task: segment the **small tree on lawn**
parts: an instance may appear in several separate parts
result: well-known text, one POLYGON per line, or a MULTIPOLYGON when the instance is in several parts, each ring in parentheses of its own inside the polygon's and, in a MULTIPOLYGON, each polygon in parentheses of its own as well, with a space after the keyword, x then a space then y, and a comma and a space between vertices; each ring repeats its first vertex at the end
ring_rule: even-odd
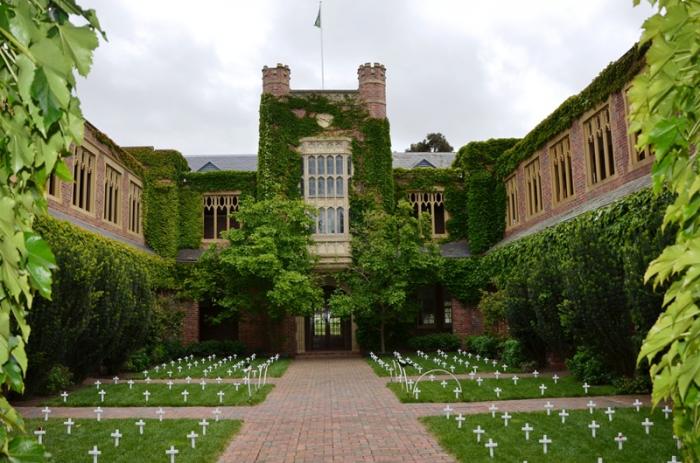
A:
POLYGON ((366 212, 362 225, 353 230, 353 262, 350 268, 344 272, 339 280, 347 285, 348 293, 337 292, 331 297, 330 304, 335 313, 345 315, 353 313, 361 317, 375 321, 379 331, 381 352, 386 352, 386 328, 394 321, 410 316, 414 311, 409 303, 409 296, 417 286, 432 281, 439 264, 439 255, 436 246, 430 242, 430 230, 425 216, 420 219, 412 217, 410 205, 402 200, 393 215, 379 209, 366 212))
POLYGON ((212 247, 206 251, 187 280, 187 286, 193 296, 199 299, 208 299, 223 309, 216 319, 221 320, 232 317, 241 312, 266 313, 272 320, 278 320, 286 314, 302 315, 310 313, 322 304, 323 298, 321 289, 312 272, 315 261, 309 251, 312 241, 313 224, 312 211, 299 200, 289 200, 276 196, 258 202, 244 198, 239 211, 233 215, 242 227, 230 230, 225 236, 230 245, 222 249, 212 247))

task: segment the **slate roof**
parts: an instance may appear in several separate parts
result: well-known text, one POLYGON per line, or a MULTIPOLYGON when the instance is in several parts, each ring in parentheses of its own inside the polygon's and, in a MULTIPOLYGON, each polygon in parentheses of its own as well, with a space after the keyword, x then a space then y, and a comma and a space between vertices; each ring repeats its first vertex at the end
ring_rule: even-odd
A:
MULTIPOLYGON (((253 154, 237 154, 235 155, 207 155, 187 156, 185 157, 192 171, 197 172, 204 172, 222 170, 249 171, 255 171, 257 168, 257 155, 253 154)), ((394 152, 392 155, 392 164, 393 168, 413 169, 414 168, 450 168, 457 154, 453 152, 429 153, 414 153, 394 152)))

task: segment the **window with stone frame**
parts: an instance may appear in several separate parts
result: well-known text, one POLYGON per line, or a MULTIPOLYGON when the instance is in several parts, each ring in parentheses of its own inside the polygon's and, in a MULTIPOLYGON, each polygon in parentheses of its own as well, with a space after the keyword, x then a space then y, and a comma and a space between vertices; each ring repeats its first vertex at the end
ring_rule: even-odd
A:
POLYGON ((235 219, 232 214, 238 211, 239 207, 239 192, 232 192, 230 193, 207 193, 203 194, 203 238, 206 240, 216 240, 223 239, 221 233, 225 232, 231 229, 236 229, 240 227, 239 223, 235 219))
POLYGON ((128 231, 140 235, 142 234, 142 187, 133 181, 130 180, 129 185, 128 200, 129 204, 128 211, 129 216, 128 221, 128 231))
POLYGON ((510 228, 516 225, 519 221, 518 200, 517 179, 516 174, 512 174, 505 182, 506 198, 506 229, 510 228))
POLYGON ((46 189, 48 195, 57 200, 61 200, 61 183, 59 179, 56 174, 52 174, 49 178, 46 189))
POLYGON ((551 164, 552 180, 552 202, 556 204, 566 201, 574 196, 573 174, 571 153, 570 138, 566 135, 549 147, 549 155, 551 164))
POLYGON ((407 194, 408 203, 412 206, 414 216, 419 218, 424 214, 428 214, 431 226, 431 232, 434 237, 443 237, 447 235, 446 225, 447 215, 444 203, 444 191, 438 191, 429 192, 421 191, 412 191, 407 194))
POLYGON ((121 195, 121 172, 120 172, 108 163, 105 163, 104 192, 103 217, 104 220, 114 224, 119 224, 121 219, 120 214, 120 209, 121 203, 120 199, 121 195))
POLYGON ((73 182, 72 206, 87 212, 93 212, 94 208, 96 156, 83 147, 78 147, 74 156, 73 171, 74 184, 73 182))
POLYGON ((345 154, 317 154, 302 156, 302 177, 300 190, 306 200, 317 206, 316 224, 315 231, 317 235, 341 235, 347 233, 348 206, 349 202, 347 194, 349 183, 351 179, 351 163, 350 156, 345 154))
MULTIPOLYGON (((629 133, 628 137, 630 164, 633 166, 637 166, 649 163, 649 162, 653 161, 653 156, 648 145, 640 151, 636 148, 641 131, 637 131, 634 133, 629 133)), ((628 127, 629 121, 629 117, 630 111, 628 94, 630 86, 625 89, 624 97, 625 95, 625 113, 626 117, 625 121, 628 127)))
POLYGON ((594 185, 614 177, 616 173, 610 116, 608 105, 605 105, 592 116, 583 123, 584 135, 584 148, 586 155, 586 161, 588 185, 594 185))
POLYGON ((540 158, 538 156, 525 165, 524 171, 525 173, 525 183, 527 194, 527 201, 526 208, 528 216, 533 216, 543 211, 542 190, 540 168, 540 158))

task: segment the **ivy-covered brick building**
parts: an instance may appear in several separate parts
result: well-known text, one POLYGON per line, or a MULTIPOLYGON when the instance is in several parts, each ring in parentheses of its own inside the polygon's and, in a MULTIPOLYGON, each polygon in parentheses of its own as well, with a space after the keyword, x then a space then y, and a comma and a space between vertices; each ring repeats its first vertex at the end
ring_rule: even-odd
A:
MULTIPOLYGON (((386 98, 386 69, 381 63, 359 65, 357 90, 296 90, 290 85, 291 69, 280 64, 262 69, 258 154, 183 157, 178 151, 141 147, 120 147, 88 123, 85 142, 68 161, 76 182, 70 185, 51 179, 49 203, 52 216, 187 266, 195 262, 209 245, 224 245, 220 233, 241 226, 231 215, 247 197, 263 198, 280 193, 290 198, 301 198, 316 210, 313 253, 319 257, 316 270, 322 276, 326 295, 343 284, 335 277, 352 263, 351 227, 370 203, 391 211, 400 198, 409 201, 416 215, 429 215, 433 238, 439 243, 446 271, 433 285, 414 289, 421 309, 416 318, 413 333, 453 332, 459 335, 478 334, 483 330, 482 317, 464 288, 464 269, 470 265, 472 254, 481 255, 623 197, 648 185, 651 154, 634 151, 634 138, 627 135, 626 87, 642 66, 644 51, 635 47, 601 73, 586 89, 566 102, 522 139, 505 139, 468 143, 457 153, 392 153, 386 98)), ((218 309, 204 301, 180 301, 177 307, 185 312, 184 340, 239 339, 251 350, 279 350, 292 354, 318 350, 360 351, 354 321, 333 316, 325 306, 310 317, 289 317, 272 328, 264 316, 245 316, 213 326, 209 321, 218 309), (270 329, 276 330, 278 345, 270 346, 270 329)))

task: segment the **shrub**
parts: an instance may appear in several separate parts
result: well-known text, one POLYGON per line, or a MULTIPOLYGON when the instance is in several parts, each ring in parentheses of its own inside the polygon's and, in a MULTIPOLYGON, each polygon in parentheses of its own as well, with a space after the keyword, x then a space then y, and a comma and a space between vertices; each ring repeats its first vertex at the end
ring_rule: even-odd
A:
POLYGON ((483 316, 485 329, 488 333, 497 334, 501 331, 506 321, 506 315, 508 303, 508 297, 506 292, 502 290, 494 291, 483 291, 478 306, 483 316))
POLYGON ((455 351, 461 347, 461 341, 458 336, 450 333, 436 333, 427 335, 415 336, 409 339, 407 343, 410 349, 414 350, 429 351, 435 351, 439 349, 445 351, 455 351))
POLYGON ((245 346, 242 342, 235 340, 209 340, 191 344, 186 348, 186 354, 202 357, 214 354, 220 357, 223 356, 234 355, 232 354, 240 355, 244 354, 246 350, 245 346))
POLYGON ((501 343, 500 349, 502 353, 501 356, 501 361, 511 367, 519 368, 526 359, 524 355, 522 347, 519 341, 515 339, 508 339, 501 343))
POLYGON ((587 382, 590 384, 607 384, 611 382, 611 377, 602 360, 591 351, 585 348, 579 348, 573 357, 566 361, 567 367, 578 380, 587 382))
POLYGON ((51 368, 46 376, 46 380, 42 391, 41 392, 49 394, 54 394, 60 391, 64 390, 72 384, 73 375, 68 367, 58 364, 56 364, 51 368))
POLYGON ((480 336, 470 336, 465 339, 465 348, 469 351, 473 353, 492 358, 498 357, 500 353, 499 348, 500 342, 498 338, 487 335, 482 335, 480 336))
POLYGON ((613 385, 615 388, 617 394, 647 394, 651 392, 652 386, 650 376, 646 374, 641 374, 630 378, 626 377, 620 377, 613 380, 613 385))
POLYGON ((148 354, 145 349, 140 349, 130 355, 125 364, 124 369, 131 372, 139 372, 148 369, 152 363, 150 358, 148 354))

